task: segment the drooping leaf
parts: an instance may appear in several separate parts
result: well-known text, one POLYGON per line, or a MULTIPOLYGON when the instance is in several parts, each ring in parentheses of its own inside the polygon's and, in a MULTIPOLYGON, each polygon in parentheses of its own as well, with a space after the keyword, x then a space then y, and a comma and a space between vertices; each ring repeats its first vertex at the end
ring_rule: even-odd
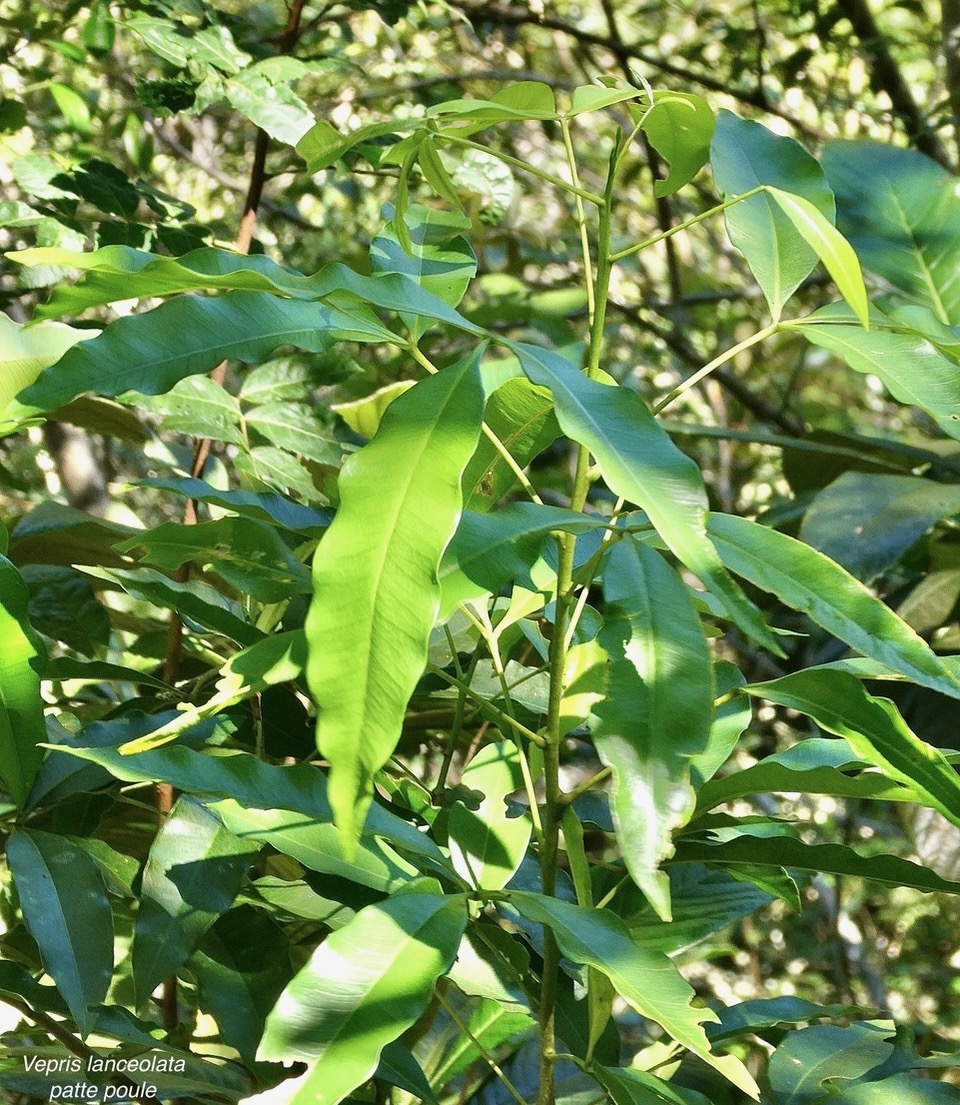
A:
POLYGON ((933 160, 916 151, 878 143, 836 141, 827 144, 822 159, 823 169, 837 199, 837 226, 852 243, 865 267, 904 293, 910 300, 927 305, 941 322, 960 326, 960 283, 956 276, 960 262, 960 205, 952 177, 933 160))
POLYGON ((869 328, 869 305, 859 261, 852 247, 815 204, 804 198, 776 188, 768 188, 767 191, 787 216, 799 234, 814 251, 829 273, 841 294, 854 312, 864 328, 869 328))
POLYGON ((857 1011, 857 1007, 839 1004, 823 1006, 792 995, 766 999, 753 999, 719 1010, 720 1023, 707 1026, 707 1034, 713 1040, 729 1039, 783 1025, 793 1025, 823 1018, 836 1018, 848 1016, 857 1011))
POLYGON ((332 513, 311 508, 275 493, 258 493, 241 490, 219 490, 201 480, 188 478, 153 478, 142 481, 141 485, 172 491, 200 502, 205 502, 257 521, 269 523, 284 529, 311 537, 320 537, 332 519, 332 513))
POLYGON ((634 941, 617 917, 605 909, 587 909, 538 894, 526 892, 511 892, 510 902, 525 919, 550 927, 563 954, 572 961, 590 966, 607 975, 623 998, 641 1014, 661 1025, 673 1039, 693 1052, 752 1098, 759 1098, 759 1091, 752 1077, 740 1061, 732 1056, 718 1056, 712 1053, 701 1023, 717 1018, 710 1010, 691 1006, 693 991, 666 956, 646 949, 634 941))
POLYGON ((84 1036, 92 1029, 97 1017, 96 1006, 104 1000, 112 979, 114 952, 113 918, 101 875, 94 861, 82 850, 62 837, 32 829, 17 829, 7 841, 6 856, 18 891, 25 924, 39 946, 47 973, 53 978, 77 1025, 84 1036))
POLYGON ((328 937, 283 992, 268 1019, 259 1054, 263 1060, 307 1060, 313 1063, 305 1084, 293 1100, 299 1104, 335 1105, 374 1073, 383 1047, 395 1039, 420 1016, 428 1002, 436 980, 451 966, 467 920, 465 898, 407 892, 361 910, 351 922, 328 937))
POLYGON ((10 409, 11 417, 27 417, 62 406, 88 390, 109 398, 131 390, 150 395, 166 392, 184 377, 207 373, 224 359, 258 362, 280 345, 289 345, 319 353, 336 340, 380 343, 394 338, 368 309, 353 308, 350 313, 320 304, 282 299, 265 293, 230 292, 218 297, 180 296, 146 313, 128 316, 111 323, 99 336, 71 348, 52 368, 45 369, 10 409))
POLYGON ((953 882, 942 878, 923 866, 890 854, 864 855, 845 845, 835 844, 810 844, 785 834, 764 836, 760 847, 755 836, 740 834, 715 844, 685 839, 677 847, 675 862, 694 862, 736 869, 743 865, 796 869, 813 873, 827 873, 854 876, 896 886, 904 886, 927 892, 960 894, 960 882, 953 882))
POLYGON ((240 425, 241 413, 238 401, 226 391, 222 385, 206 376, 189 376, 180 381, 165 395, 139 397, 137 406, 160 416, 165 430, 245 446, 246 439, 240 425))
POLYGON ((21 573, 30 595, 28 611, 30 621, 36 630, 46 636, 66 644, 84 655, 91 656, 106 648, 111 635, 111 623, 107 611, 97 600, 89 580, 72 568, 53 565, 26 565, 21 573))
POLYGON ((481 1055, 478 1045, 493 1054, 499 1047, 533 1025, 534 1021, 528 1013, 514 1009, 498 1001, 483 999, 475 1008, 471 1014, 467 1025, 472 1039, 461 1033, 451 1046, 445 1048, 440 1061, 430 1072, 435 1085, 441 1088, 466 1071, 481 1055))
POLYGON ((791 792, 894 801, 918 802, 918 795, 915 789, 897 784, 881 773, 860 771, 867 762, 856 755, 847 742, 828 738, 807 738, 783 752, 766 757, 755 764, 740 771, 707 781, 698 791, 697 802, 699 810, 708 810, 737 798, 754 794, 791 792))
MULTIPOLYGON (((287 810, 323 822, 333 818, 327 797, 326 775, 309 764, 278 765, 266 763, 249 753, 234 750, 212 749, 203 752, 181 745, 125 756, 114 746, 76 747, 71 744, 63 747, 59 751, 104 767, 116 778, 128 782, 166 782, 189 794, 232 798, 240 805, 256 809, 287 810)), ((383 837, 393 845, 433 863, 443 863, 441 852, 431 839, 376 802, 369 811, 366 828, 370 834, 383 837)))
POLYGON ((708 1099, 695 1090, 670 1083, 649 1072, 631 1068, 614 1068, 598 1064, 593 1067, 593 1074, 606 1090, 613 1105, 709 1105, 708 1099))
POLYGON ((262 69, 255 65, 247 67, 226 82, 225 87, 226 96, 231 106, 272 137, 294 147, 315 122, 314 116, 307 106, 287 83, 272 81, 262 69))
POLYGON ((369 803, 373 775, 389 757, 399 739, 405 707, 425 666, 429 636, 439 611, 440 591, 437 576, 440 559, 457 526, 461 508, 460 476, 476 445, 482 416, 482 391, 476 354, 417 384, 388 407, 375 440, 346 462, 339 480, 340 510, 314 557, 314 597, 306 623, 309 646, 307 678, 319 708, 317 744, 331 764, 330 798, 338 824, 348 837, 358 835, 369 803))
POLYGON ((899 561, 903 554, 940 520, 960 512, 960 487, 913 477, 847 471, 817 495, 807 512, 800 533, 801 538, 868 584, 899 561))
POLYGON ((246 426, 274 445, 318 463, 339 466, 342 455, 342 450, 313 408, 306 404, 279 401, 259 405, 245 415, 246 426))
POLYGON ((656 551, 635 542, 620 541, 609 554, 603 575, 607 606, 606 623, 599 640, 611 657, 604 697, 594 708, 593 739, 601 759, 615 770, 611 802, 618 838, 628 871, 665 922, 670 920, 669 883, 659 864, 672 853, 671 832, 685 823, 695 805, 690 759, 708 745, 713 712, 713 675, 708 643, 686 587, 656 551))
POLYGON ((510 881, 520 864, 530 840, 533 824, 527 815, 510 817, 506 805, 506 797, 523 786, 518 751, 511 742, 494 742, 484 747, 470 762, 461 777, 460 784, 483 794, 476 811, 457 801, 450 811, 448 823, 449 844, 454 867, 467 882, 478 888, 500 890, 510 881))
POLYGON ((132 951, 133 974, 138 1006, 147 1001, 155 988, 184 963, 208 928, 233 902, 244 874, 258 848, 256 844, 228 833, 219 819, 194 800, 181 796, 163 823, 151 847, 144 869, 132 951))
POLYGON ((585 377, 566 359, 548 350, 523 344, 512 346, 531 382, 551 389, 560 426, 567 435, 587 448, 595 457, 611 490, 644 510, 672 552, 712 590, 723 603, 727 613, 749 635, 777 654, 780 650, 755 606, 750 602, 728 574, 706 532, 706 494, 697 465, 683 454, 658 424, 641 398, 625 387, 610 387, 585 377))
POLYGON ((924 804, 936 809, 954 824, 960 825, 960 777, 940 751, 916 737, 891 701, 868 694, 860 680, 846 672, 820 669, 796 672, 776 680, 750 685, 744 691, 811 716, 822 728, 844 738, 857 755, 916 793, 924 804))
MULTIPOLYGON (((761 186, 771 186, 801 197, 814 205, 831 223, 835 216, 835 201, 819 164, 795 140, 776 135, 758 123, 741 119, 727 111, 720 111, 711 147, 711 163, 717 184, 725 199, 738 196, 761 186)), ((766 191, 731 205, 724 214, 732 242, 744 255, 764 294, 774 318, 779 318, 783 306, 816 265, 817 255, 772 195, 766 191)))
POLYGON ((915 632, 850 574, 817 551, 788 536, 754 522, 729 515, 712 514, 708 529, 727 567, 755 585, 773 593, 788 606, 806 613, 812 620, 862 654, 876 660, 920 684, 960 698, 960 682, 915 632))
POLYGON ((654 149, 667 161, 670 171, 666 179, 655 182, 654 194, 659 197, 671 195, 692 180, 709 159, 711 141, 715 128, 715 118, 709 104, 699 96, 673 92, 664 92, 656 95, 652 106, 643 115, 642 127, 654 149))
POLYGON ((898 401, 916 406, 931 415, 945 432, 955 439, 960 438, 960 387, 956 364, 925 336, 895 323, 875 307, 870 310, 871 328, 865 331, 844 304, 831 304, 786 325, 801 332, 809 341, 837 355, 857 372, 878 377, 898 401))

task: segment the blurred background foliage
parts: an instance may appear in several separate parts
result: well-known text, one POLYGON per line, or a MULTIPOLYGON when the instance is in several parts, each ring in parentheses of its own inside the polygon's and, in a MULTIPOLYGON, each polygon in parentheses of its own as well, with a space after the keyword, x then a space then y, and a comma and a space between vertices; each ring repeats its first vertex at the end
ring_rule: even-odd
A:
MULTIPOLYGON (((914 148, 954 173, 960 144, 960 1, 772 0, 447 3, 348 0, 305 4, 296 36, 285 33, 291 13, 282 3, 185 0, 97 3, 0 0, 0 249, 128 245, 177 256, 199 245, 236 243, 255 163, 264 159, 265 183, 251 248, 308 273, 335 259, 361 269, 396 191, 396 168, 357 152, 354 165, 308 175, 292 146, 317 117, 346 132, 380 118, 418 115, 445 99, 489 96, 506 82, 537 78, 564 91, 607 74, 699 95, 804 143, 814 153, 838 137, 914 148)), ((766 516, 833 553, 945 653, 960 651, 960 542, 948 485, 960 471, 960 450, 921 413, 892 402, 878 379, 853 373, 825 351, 787 333, 743 353, 673 406, 671 427, 702 468, 716 509, 766 516), (869 474, 925 474, 945 491, 906 531, 882 524, 883 496, 871 508, 869 474), (844 543, 851 503, 866 504, 870 543, 844 543)), ((108 400, 78 400, 51 426, 0 442, 3 520, 13 532, 11 555, 31 585, 34 624, 62 649, 96 657, 111 629, 92 590, 67 564, 102 561, 103 549, 133 529, 179 516, 181 501, 135 482, 190 471, 194 435, 215 438, 207 479, 222 486, 277 487, 321 508, 335 499, 332 458, 352 439, 349 425, 310 406, 318 354, 274 360, 258 396, 255 376, 246 376, 242 421, 211 434, 188 387, 175 389, 144 415, 108 400), (271 397, 302 403, 310 446, 254 414, 271 397), (89 512, 65 527, 66 506, 89 512), (57 537, 45 542, 44 511, 57 537)), ((690 979, 727 1001, 786 995, 879 1008, 960 1039, 958 915, 952 899, 818 875, 801 889, 802 914, 782 898, 685 954, 690 979)), ((765 301, 716 219, 620 265, 612 287, 606 370, 647 397, 662 394, 765 323, 765 301)), ((584 337, 586 311, 577 228, 570 207, 542 181, 473 150, 447 169, 470 218, 479 271, 462 308, 469 317, 516 337, 570 347, 584 337)), ((738 801, 736 812, 787 810, 810 824, 810 839, 847 840, 866 850, 914 851, 948 878, 960 878, 957 834, 931 814, 910 823, 886 805, 800 795, 778 801, 763 795, 738 801)), ((709 173, 667 200, 653 194, 665 168, 649 146, 617 200, 621 246, 719 202, 709 173)), ((376 346, 356 359, 337 352, 340 383, 324 387, 324 405, 350 402, 415 374, 414 366, 376 346)), ((26 321, 69 273, 56 267, 26 268, 0 259, 0 303, 14 321, 26 321)), ((942 747, 960 749, 959 706, 935 693, 911 687, 899 703, 918 735, 942 747)), ((492 140, 519 162, 564 175, 563 145, 550 122, 501 128, 492 140)), ((793 743, 812 723, 763 705, 737 752, 737 769, 793 743)), ((132 597, 121 613, 139 633, 137 666, 155 672, 163 657, 164 625, 132 597)), ((575 133, 584 186, 600 189, 610 135, 589 122, 575 133)), ((835 659, 837 642, 815 633, 797 640, 788 667, 835 659)), ((751 681, 787 670, 733 638, 733 658, 751 681)), ((541 482, 562 487, 567 455, 550 449, 536 461, 541 482)), ((798 307, 815 307, 827 299, 822 275, 802 287, 798 307)), ((98 327, 112 312, 96 307, 71 323, 98 327)), ((430 188, 413 184, 413 201, 432 202, 430 188)), ((226 389, 236 396, 240 380, 227 373, 226 389)), ((792 615, 769 610, 780 626, 792 615)))

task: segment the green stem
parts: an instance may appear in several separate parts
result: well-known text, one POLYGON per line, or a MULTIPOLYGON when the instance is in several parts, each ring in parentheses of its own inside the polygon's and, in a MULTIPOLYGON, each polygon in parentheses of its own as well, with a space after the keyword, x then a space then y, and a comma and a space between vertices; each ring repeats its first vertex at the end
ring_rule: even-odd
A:
POLYGON ((714 207, 695 216, 689 218, 676 225, 641 242, 612 254, 611 261, 616 263, 679 233, 698 223, 714 216, 739 202, 750 198, 766 190, 766 186, 759 186, 740 195, 733 197, 714 207))
POLYGON ((543 746, 545 742, 544 738, 497 708, 485 697, 475 691, 461 680, 453 676, 435 664, 428 664, 427 670, 446 681, 449 685, 461 689, 467 697, 474 701, 485 711, 493 715, 497 720, 510 727, 539 746, 543 746))
POLYGON ((781 323, 775 322, 760 330, 715 358, 702 368, 681 383, 653 408, 653 413, 658 414, 679 397, 709 375, 716 369, 734 358, 740 353, 763 341, 777 332, 781 323))
POLYGON ((466 1024, 457 1014, 439 991, 438 989, 436 993, 440 1004, 457 1027, 471 1042, 488 1065, 514 1099, 521 1105, 527 1105, 525 1100, 497 1062, 471 1031, 466 1024))
POLYGON ((601 196, 579 187, 517 158, 478 143, 443 132, 438 132, 437 136, 439 140, 464 148, 475 150, 494 157, 503 162, 528 173, 568 193, 599 206, 604 202, 601 196))

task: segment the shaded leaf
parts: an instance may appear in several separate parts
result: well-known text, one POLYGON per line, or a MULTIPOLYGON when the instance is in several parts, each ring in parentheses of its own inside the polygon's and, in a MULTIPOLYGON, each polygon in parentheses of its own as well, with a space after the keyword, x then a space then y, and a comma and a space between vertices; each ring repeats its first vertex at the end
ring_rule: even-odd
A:
POLYGON ((6 855, 19 896, 25 924, 39 946, 47 973, 53 978, 83 1036, 93 1028, 97 1015, 95 1007, 105 999, 112 978, 114 952, 113 917, 99 870, 93 860, 82 850, 62 837, 32 829, 17 829, 7 841, 6 855))
POLYGON ((132 947, 133 974, 138 1006, 147 1001, 155 988, 183 964, 218 916, 229 908, 258 847, 231 834, 212 813, 188 797, 180 797, 162 825, 150 849, 144 869, 140 899, 132 947))
POLYGON ((654 103, 643 116, 642 128, 654 149, 666 160, 670 168, 668 178, 655 182, 654 193, 657 197, 671 195, 692 180, 709 159, 711 141, 715 128, 714 114, 707 102, 698 96, 673 92, 662 92, 655 95, 654 103))
POLYGON ((773 593, 788 606, 806 613, 813 621, 856 650, 916 682, 955 697, 960 697, 960 682, 914 631, 851 575, 814 549, 788 536, 754 522, 729 515, 712 514, 708 529, 727 567, 755 585, 773 593))

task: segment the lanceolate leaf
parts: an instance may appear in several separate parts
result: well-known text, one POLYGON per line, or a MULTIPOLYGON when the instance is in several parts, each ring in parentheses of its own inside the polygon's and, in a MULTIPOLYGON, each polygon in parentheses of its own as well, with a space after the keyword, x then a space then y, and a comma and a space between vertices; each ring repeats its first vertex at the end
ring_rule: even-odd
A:
POLYGON ((336 340, 387 342, 394 338, 368 309, 354 308, 349 312, 320 304, 281 299, 265 293, 231 292, 216 298, 180 296, 150 312, 118 319, 97 337, 72 348, 53 367, 46 369, 9 410, 12 416, 23 417, 58 408, 88 390, 109 398, 131 390, 151 395, 166 392, 185 376, 206 373, 226 358, 256 363, 282 344, 320 353, 336 340))
POLYGON ((918 739, 890 700, 869 695, 860 680, 846 672, 821 669, 797 672, 779 679, 744 687, 746 692, 801 712, 811 717, 823 728, 845 738, 858 756, 917 793, 921 802, 936 809, 954 824, 960 825, 960 777, 939 750, 918 739))
POLYGON ((233 836, 213 814, 193 800, 181 796, 163 824, 151 848, 144 870, 140 904, 133 940, 133 973, 138 1005, 148 1000, 155 987, 182 965, 219 914, 229 909, 258 845, 233 836))
POLYGON ((314 559, 314 597, 306 623, 309 646, 307 678, 319 708, 318 747, 331 764, 330 797, 338 825, 350 836, 358 835, 369 803, 373 776, 388 758, 399 739, 405 707, 425 666, 429 636, 439 612, 440 591, 437 575, 441 557, 456 528, 461 509, 460 479, 479 437, 483 405, 478 353, 424 380, 395 400, 385 413, 375 439, 345 464, 339 482, 341 506, 314 559))
POLYGON ((767 192, 787 215, 796 230, 817 255, 833 279, 838 289, 864 327, 869 329, 869 307, 862 273, 857 255, 850 245, 816 206, 808 200, 776 188, 768 188, 767 192))
POLYGON ((97 1018, 96 1006, 104 1000, 112 978, 114 953, 113 918, 101 875, 94 861, 82 850, 62 837, 31 829, 17 829, 7 842, 6 855, 18 892, 26 926, 38 944, 47 972, 53 978, 83 1036, 91 1030, 97 1018))
POLYGON ((878 661, 918 683, 960 698, 960 682, 915 632, 856 579, 821 553, 786 535, 756 523, 729 515, 713 514, 710 519, 710 533, 728 568, 757 586, 773 593, 785 604, 800 611, 855 650, 878 661))
POLYGON ((663 920, 670 920, 669 882, 658 865, 673 852, 671 832, 686 821, 696 802, 690 779, 690 758, 708 745, 713 712, 713 682, 711 658, 704 631, 685 586, 656 550, 625 540, 611 551, 603 573, 608 622, 599 638, 611 657, 605 696, 595 708, 594 741, 603 762, 613 767, 615 781, 611 801, 618 837, 628 870, 663 920))
POLYGON ((960 894, 960 883, 946 880, 923 866, 890 854, 864 855, 845 845, 833 844, 808 844, 791 836, 781 835, 763 837, 762 842, 755 837, 744 834, 716 844, 690 840, 677 845, 676 862, 693 862, 736 868, 746 865, 797 869, 802 871, 851 875, 897 886, 911 887, 922 891, 960 894))
POLYGON ((383 1047, 395 1039, 421 1015, 429 1000, 436 980, 452 966, 467 919, 465 898, 406 892, 360 911, 351 922, 328 937, 286 988, 268 1018, 258 1057, 267 1060, 305 1060, 315 1065, 294 1101, 303 1105, 335 1105, 374 1073, 383 1047))
POLYGON ((534 893, 512 892, 509 901, 525 919, 550 927, 563 954, 572 961, 590 966, 607 975, 621 995, 638 1012, 661 1025, 673 1039, 696 1054, 751 1097, 759 1098, 759 1091, 752 1077, 740 1061, 732 1056, 719 1057, 711 1053, 701 1022, 718 1019, 710 1009, 692 1007, 693 990, 666 956, 646 949, 634 941, 615 915, 604 909, 587 909, 534 893))
POLYGON ((752 637, 778 655, 781 650, 767 628, 760 613, 729 576, 706 532, 706 493, 696 464, 682 453, 654 419, 641 397, 624 387, 611 387, 585 377, 569 362, 554 352, 529 345, 517 344, 513 347, 530 381, 552 389, 558 420, 565 433, 594 454, 611 491, 643 509, 673 553, 723 601, 727 614, 752 637))
MULTIPOLYGON (((288 810, 321 822, 329 821, 333 816, 328 802, 326 776, 320 769, 308 764, 278 765, 266 763, 249 753, 235 750, 213 749, 202 752, 180 745, 125 756, 115 747, 77 747, 67 744, 56 746, 55 750, 103 766, 115 777, 125 782, 165 782, 188 794, 232 798, 240 805, 259 809, 288 810)), ((375 803, 368 813, 366 832, 385 838, 393 845, 435 863, 443 863, 442 854, 433 841, 408 823, 375 803)))
POLYGON ((366 276, 335 262, 311 277, 282 266, 263 255, 242 255, 214 248, 198 249, 178 258, 162 257, 124 246, 108 246, 90 253, 76 253, 68 250, 30 249, 11 256, 26 265, 55 263, 83 269, 87 274, 77 285, 60 287, 41 311, 42 317, 75 314, 89 307, 129 298, 131 294, 144 298, 211 289, 271 293, 300 300, 318 300, 332 296, 355 300, 385 309, 439 320, 477 334, 482 330, 469 323, 446 302, 406 274, 406 270, 392 270, 387 274, 366 276))
POLYGON ((40 673, 38 669, 43 658, 42 645, 30 625, 27 610, 29 597, 25 584, 14 566, 4 557, 0 555, 0 779, 17 805, 23 806, 45 755, 39 745, 46 740, 43 702, 40 695, 40 673))
MULTIPOLYGON (((818 163, 795 140, 775 135, 757 122, 743 120, 723 110, 718 117, 711 152, 711 163, 717 184, 725 197, 734 197, 766 185, 800 196, 816 206, 831 223, 835 218, 835 201, 818 163)), ((788 216, 768 191, 732 205, 725 214, 728 231, 734 245, 742 251, 767 300, 774 318, 778 318, 785 303, 816 265, 817 255, 788 216)))
POLYGON ((871 327, 868 332, 862 328, 844 304, 831 304, 801 319, 789 323, 790 328, 799 330, 809 341, 836 354, 857 372, 878 376, 896 400, 916 406, 930 414, 950 437, 960 440, 960 378, 956 364, 925 336, 895 323, 876 308, 871 308, 871 327))

